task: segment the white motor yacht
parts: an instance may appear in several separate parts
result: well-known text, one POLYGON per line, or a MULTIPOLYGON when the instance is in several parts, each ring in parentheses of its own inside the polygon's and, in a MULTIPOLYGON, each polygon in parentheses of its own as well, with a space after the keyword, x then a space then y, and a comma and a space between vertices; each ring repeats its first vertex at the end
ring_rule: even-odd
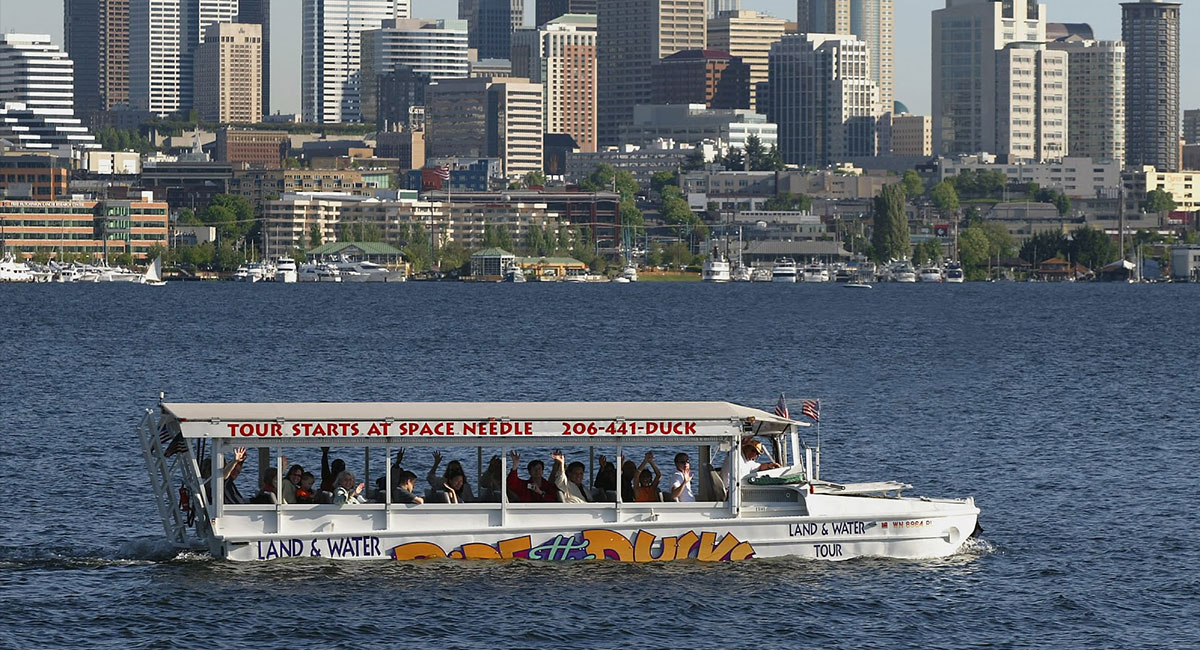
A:
POLYGON ((342 282, 340 270, 332 265, 322 262, 320 263, 309 263, 301 265, 298 270, 298 282, 342 282))
POLYGON ((933 266, 928 266, 920 269, 918 276, 919 282, 926 283, 939 283, 943 281, 942 271, 939 267, 933 266))
POLYGON ((965 279, 964 273, 960 265, 956 263, 951 263, 946 267, 944 281, 948 283, 963 283, 965 279))
POLYGON ((637 282, 639 278, 637 266, 631 262, 623 268, 619 277, 629 282, 637 282))
POLYGON ((277 260, 276 264, 275 281, 285 283, 296 283, 298 280, 298 268, 295 260, 289 257, 282 257, 277 260))
POLYGON ((784 257, 777 260, 771 270, 771 282, 795 283, 797 281, 798 271, 796 262, 790 258, 784 257))
POLYGON ((802 275, 802 281, 806 283, 822 283, 830 281, 829 270, 818 262, 814 262, 805 266, 802 275))
POLYGON ((895 282, 906 283, 917 283, 917 274, 915 269, 909 260, 901 260, 892 264, 890 270, 891 279, 895 282))
POLYGON ((751 268, 743 265, 735 268, 731 275, 732 282, 750 282, 753 278, 753 272, 751 268))
POLYGON ((98 268, 99 277, 96 281, 101 282, 118 282, 135 283, 140 282, 142 275, 133 271, 120 267, 105 267, 98 268))
POLYGON ((706 259, 702 267, 702 281, 709 282, 725 283, 731 281, 731 269, 729 261, 718 255, 713 255, 706 259))
POLYGON ((27 264, 23 261, 17 261, 11 253, 0 259, 0 282, 14 282, 25 283, 34 281, 34 277, 33 273, 27 264))

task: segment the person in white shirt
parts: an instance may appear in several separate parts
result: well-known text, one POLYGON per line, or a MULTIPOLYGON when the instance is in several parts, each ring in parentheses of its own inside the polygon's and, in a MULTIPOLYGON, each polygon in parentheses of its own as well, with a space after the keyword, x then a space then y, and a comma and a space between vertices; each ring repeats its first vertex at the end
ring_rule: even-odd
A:
MULTIPOLYGON (((740 483, 758 472, 781 467, 778 463, 772 461, 762 442, 752 437, 743 438, 740 448, 742 456, 742 461, 739 467, 738 479, 740 483), (759 462, 765 456, 767 462, 759 462)), ((732 452, 721 470, 721 477, 729 486, 729 477, 732 471, 732 465, 734 460, 732 452)))
POLYGON ((554 467, 552 471, 552 480, 559 491, 561 501, 565 503, 587 503, 591 500, 587 497, 587 490, 583 484, 585 469, 583 463, 576 461, 565 467, 565 457, 559 450, 550 455, 554 461, 554 467))
POLYGON ((670 495, 673 499, 679 502, 695 502, 696 498, 691 485, 692 476, 689 456, 683 452, 676 454, 674 460, 676 469, 671 478, 670 486, 671 490, 670 495))

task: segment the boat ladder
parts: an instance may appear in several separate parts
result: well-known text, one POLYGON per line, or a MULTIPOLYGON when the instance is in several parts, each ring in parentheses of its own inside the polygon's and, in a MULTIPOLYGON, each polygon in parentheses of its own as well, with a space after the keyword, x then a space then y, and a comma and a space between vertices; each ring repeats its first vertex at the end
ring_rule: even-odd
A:
POLYGON ((202 542, 213 540, 205 495, 202 490, 198 464, 191 446, 184 443, 177 429, 168 428, 154 410, 146 409, 137 429, 150 479, 154 498, 169 542, 179 549, 204 547, 202 542), (195 525, 196 538, 189 539, 188 528, 195 525), (187 499, 181 504, 181 499, 185 494, 187 499))

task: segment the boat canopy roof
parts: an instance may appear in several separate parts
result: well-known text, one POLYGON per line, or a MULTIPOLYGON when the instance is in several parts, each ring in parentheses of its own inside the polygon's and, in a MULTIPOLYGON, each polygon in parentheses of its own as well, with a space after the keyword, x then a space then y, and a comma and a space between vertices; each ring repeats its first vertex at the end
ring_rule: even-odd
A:
MULTIPOLYGON (((291 426, 295 424, 345 424, 335 436, 357 436, 342 431, 371 431, 372 436, 417 435, 422 425, 436 423, 528 423, 524 435, 562 435, 564 426, 589 428, 597 423, 599 430, 591 429, 588 434, 604 433, 604 424, 647 422, 640 428, 629 426, 635 434, 669 433, 660 429, 667 424, 673 427, 672 432, 681 433, 689 429, 700 435, 715 433, 710 426, 719 425, 728 430, 733 421, 756 423, 762 433, 778 432, 790 426, 808 426, 807 423, 784 418, 769 412, 726 402, 415 402, 177 403, 160 404, 163 414, 177 419, 187 437, 236 437, 253 435, 239 432, 241 426, 262 423, 285 425, 274 431, 257 426, 257 437, 292 437, 327 434, 309 434, 313 427, 291 426)), ((474 435, 475 428, 459 427, 468 431, 465 435, 474 435)), ((625 434, 624 427, 607 433, 625 434)))

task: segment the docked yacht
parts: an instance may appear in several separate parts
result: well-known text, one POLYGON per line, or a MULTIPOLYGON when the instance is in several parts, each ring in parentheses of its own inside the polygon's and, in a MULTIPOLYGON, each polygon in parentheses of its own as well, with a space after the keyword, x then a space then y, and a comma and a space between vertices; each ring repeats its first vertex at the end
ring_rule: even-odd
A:
POLYGON ((507 269, 504 275, 503 281, 510 283, 523 283, 527 282, 524 272, 519 266, 513 265, 507 269))
POLYGON ((944 281, 947 283, 963 283, 965 279, 963 270, 958 263, 950 263, 946 268, 944 281))
POLYGON ((103 282, 138 283, 142 281, 142 275, 131 270, 120 267, 112 267, 102 266, 97 269, 99 275, 96 281, 103 282))
POLYGON ((622 278, 629 282, 637 282, 639 279, 638 269, 636 265, 631 262, 625 265, 621 272, 619 278, 622 278))
POLYGON ((798 269, 796 262, 790 258, 785 257, 777 259, 771 271, 771 282, 797 283, 798 269))
POLYGON ((892 264, 889 269, 892 282, 909 283, 917 283, 917 272, 909 260, 900 260, 892 264))
POLYGON ((27 264, 23 261, 17 261, 11 253, 0 259, 0 282, 25 283, 34 281, 34 277, 33 273, 27 264))
POLYGON ((734 269, 731 275, 731 280, 734 282, 751 282, 753 279, 753 272, 751 268, 742 264, 734 269))
POLYGON ((283 283, 296 283, 298 280, 298 267, 295 260, 289 257, 282 257, 277 260, 276 264, 275 281, 283 283))
POLYGON ((235 271, 234 276, 234 280, 244 282, 256 283, 267 279, 268 275, 266 267, 262 263, 256 262, 252 262, 239 266, 235 271))
POLYGON ((754 267, 751 271, 751 282, 773 282, 773 269, 766 267, 754 267))
POLYGON ((731 281, 731 263, 714 249, 714 254, 710 256, 703 262, 701 279, 705 282, 712 282, 723 283, 731 281))
POLYGON ((336 266, 322 262, 305 263, 298 268, 297 276, 298 282, 341 282, 342 280, 340 271, 336 266))
POLYGON ((922 267, 918 274, 918 281, 924 283, 939 283, 943 281, 943 276, 942 271, 938 266, 929 265, 931 266, 922 267))
POLYGON ((817 262, 813 262, 805 266, 803 270, 802 280, 806 283, 818 283, 829 282, 830 278, 828 269, 823 265, 817 262))

